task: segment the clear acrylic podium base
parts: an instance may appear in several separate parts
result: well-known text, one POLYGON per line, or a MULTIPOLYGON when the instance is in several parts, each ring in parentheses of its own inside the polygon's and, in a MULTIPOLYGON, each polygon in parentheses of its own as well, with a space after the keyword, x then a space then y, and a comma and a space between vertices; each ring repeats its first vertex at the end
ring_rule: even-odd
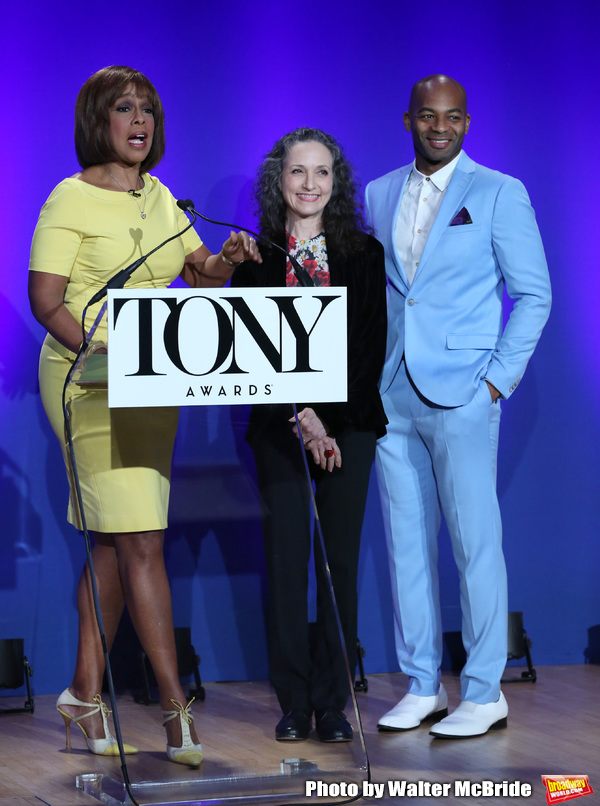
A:
MULTIPOLYGON (((348 791, 353 783, 362 792, 362 783, 353 778, 336 773, 320 771, 316 764, 303 758, 288 758, 281 761, 281 773, 270 776, 253 775, 198 780, 174 781, 149 781, 132 784, 131 791, 137 802, 149 806, 170 806, 188 804, 211 806, 229 801, 238 804, 270 803, 275 806, 302 802, 307 796, 306 781, 318 781, 339 786, 339 790, 348 791)), ((127 793, 124 783, 102 773, 91 773, 77 776, 76 782, 77 788, 108 806, 129 806, 132 802, 127 793)), ((340 802, 340 797, 319 797, 319 803, 331 803, 340 802)))
MULTIPOLYGON (((193 707, 196 727, 205 757, 197 770, 167 761, 163 733, 157 708, 120 701, 119 718, 124 740, 141 748, 139 754, 125 757, 130 797, 118 759, 100 760, 75 777, 76 789, 108 806, 176 806, 186 804, 248 804, 265 803, 286 806, 305 802, 307 796, 317 795, 320 803, 344 803, 362 793, 362 785, 369 777, 367 754, 355 697, 349 697, 345 712, 354 732, 353 742, 319 742, 314 730, 309 739, 301 742, 276 742, 275 727, 282 714, 273 691, 266 681, 234 683, 206 683, 206 702, 197 700, 193 707), (307 782, 325 783, 329 794, 307 791, 307 782)), ((240 493, 256 483, 234 448, 225 474, 213 465, 209 470, 213 486, 198 483, 198 490, 183 496, 183 504, 179 506, 177 461, 175 457, 172 504, 169 517, 171 532, 194 543, 197 534, 226 534, 230 528, 237 534, 242 524, 245 542, 253 535, 257 546, 261 540, 257 489, 252 496, 240 493), (210 494, 210 502, 198 511, 190 509, 190 502, 210 494), (251 512, 245 503, 250 496, 255 502, 251 512)), ((72 381, 73 405, 69 404, 70 417, 85 416, 85 400, 106 396, 106 356, 91 349, 72 381)), ((247 413, 241 420, 238 407, 220 408, 213 421, 210 407, 194 414, 192 435, 220 433, 220 461, 225 445, 238 446, 243 442, 247 413)), ((208 469, 199 461, 207 452, 207 446, 188 439, 185 415, 180 420, 181 441, 191 454, 180 458, 184 471, 194 467, 200 477, 208 469)), ((331 654, 343 656, 342 639, 336 606, 330 589, 330 605, 336 614, 337 630, 331 641, 331 654)), ((188 591, 186 606, 173 608, 176 621, 178 608, 193 616, 191 582, 180 583, 177 602, 188 591)), ((312 569, 308 595, 310 613, 316 612, 314 574, 312 569)), ((257 611, 263 614, 259 589, 257 611)), ((354 670, 347 669, 349 687, 354 670)), ((298 439, 298 452, 304 454, 302 442, 298 439)), ((180 480, 189 484, 189 471, 180 480)))
POLYGON ((308 740, 297 742, 279 742, 275 740, 275 726, 281 714, 276 698, 268 681, 224 683, 206 682, 206 700, 194 703, 195 724, 203 746, 204 758, 199 768, 192 768, 168 761, 164 749, 164 734, 161 727, 159 705, 139 705, 126 696, 119 697, 119 708, 124 738, 139 747, 139 754, 127 756, 127 771, 133 799, 129 798, 118 759, 98 758, 80 766, 76 782, 77 789, 107 806, 131 806, 135 801, 142 806, 170 806, 174 804, 245 804, 266 803, 284 806, 306 802, 308 781, 325 783, 332 791, 332 797, 318 797, 321 803, 339 803, 349 799, 336 794, 350 790, 362 792, 362 783, 368 779, 368 764, 355 713, 350 702, 346 714, 355 732, 352 742, 328 743, 319 741, 314 728, 308 740))

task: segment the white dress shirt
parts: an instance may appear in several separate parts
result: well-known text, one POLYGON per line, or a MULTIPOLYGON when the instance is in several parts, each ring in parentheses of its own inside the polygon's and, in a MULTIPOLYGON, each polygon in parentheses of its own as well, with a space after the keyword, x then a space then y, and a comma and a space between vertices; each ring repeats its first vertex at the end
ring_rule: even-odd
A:
POLYGON ((394 231, 395 244, 410 285, 413 280, 430 231, 459 158, 461 151, 453 160, 430 176, 426 176, 417 170, 415 163, 405 186, 394 231))

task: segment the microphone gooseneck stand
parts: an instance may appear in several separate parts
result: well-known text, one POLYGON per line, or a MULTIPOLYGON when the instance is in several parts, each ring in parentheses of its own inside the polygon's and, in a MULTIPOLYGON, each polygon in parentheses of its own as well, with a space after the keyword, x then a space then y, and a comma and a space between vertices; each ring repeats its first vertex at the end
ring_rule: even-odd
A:
MULTIPOLYGON (((208 218, 197 212, 192 201, 188 199, 177 201, 178 207, 193 217, 187 227, 164 241, 130 265, 116 273, 88 302, 82 312, 82 343, 64 382, 62 396, 63 415, 77 503, 80 515, 86 550, 86 564, 89 572, 94 610, 103 652, 116 738, 125 788, 133 806, 140 806, 133 794, 125 755, 108 648, 106 641, 92 556, 92 545, 87 525, 74 448, 69 407, 66 399, 67 389, 89 345, 92 336, 105 313, 106 305, 102 306, 88 335, 85 330, 85 319, 89 307, 101 301, 107 294, 108 290, 122 288, 137 268, 143 264, 148 257, 168 243, 181 235, 193 226, 197 217, 214 224, 242 230, 283 252, 293 264, 299 284, 304 287, 314 286, 314 282, 306 270, 281 246, 246 228, 208 218)), ((309 490, 309 495, 328 585, 347 674, 350 692, 357 720, 361 746, 366 762, 367 781, 371 781, 371 772, 360 712, 355 692, 352 672, 350 667, 325 548, 324 540, 309 467, 302 439, 302 431, 295 402, 293 411, 299 437, 299 445, 309 490)), ((351 803, 362 796, 358 796, 338 803, 351 803)))
MULTIPOLYGON (((358 732, 366 764, 367 781, 371 783, 371 768, 364 735, 362 720, 354 686, 354 677, 350 667, 348 654, 336 600, 329 563, 327 557, 322 528, 317 506, 307 457, 303 442, 301 426, 298 418, 297 405, 293 403, 293 412, 298 433, 298 440, 309 490, 310 500, 323 561, 329 595, 333 605, 337 629, 344 661, 352 701, 358 724, 358 732)), ((341 802, 350 803, 362 798, 362 792, 357 796, 341 802)))
MULTIPOLYGON (((133 806, 140 806, 133 795, 127 767, 117 707, 111 666, 104 628, 93 562, 91 541, 87 525, 75 455, 71 425, 71 418, 66 398, 67 388, 87 348, 85 337, 66 377, 62 394, 63 414, 69 454, 77 502, 85 544, 87 568, 89 572, 94 610, 105 662, 105 667, 117 743, 125 788, 133 806)), ((94 324, 93 331, 104 314, 104 305, 94 324)), ((82 328, 84 328, 85 316, 84 311, 82 328)))
MULTIPOLYGON (((352 702, 357 719, 359 736, 366 763, 367 781, 371 781, 370 763, 366 746, 362 721, 354 687, 354 681, 350 666, 330 571, 330 567, 327 558, 321 524, 313 488, 311 476, 307 458, 302 439, 302 431, 298 417, 297 406, 293 403, 293 412, 299 436, 299 445, 309 491, 310 500, 315 522, 315 526, 319 541, 329 593, 331 599, 348 679, 352 702)), ((181 209, 210 223, 235 229, 240 229, 268 244, 284 253, 291 262, 300 285, 304 287, 314 287, 314 282, 310 275, 286 249, 261 235, 246 228, 208 218, 195 210, 194 203, 189 199, 176 202, 181 209)), ((347 803, 356 801, 361 795, 342 802, 347 803)))
POLYGON ((196 219, 194 211, 190 209, 193 219, 183 230, 168 238, 129 266, 116 273, 90 300, 83 309, 81 321, 82 331, 82 342, 75 359, 66 376, 62 393, 62 404, 69 457, 73 476, 75 491, 85 543, 86 555, 86 563, 89 571, 94 611, 102 647, 115 729, 115 738, 118 746, 124 785, 133 806, 139 806, 132 792, 124 750, 110 660, 103 623, 92 556, 92 547, 86 520, 74 448, 69 407, 66 400, 67 389, 77 368, 81 363, 93 335, 104 314, 106 306, 102 306, 88 335, 85 329, 86 314, 90 306, 96 304, 105 297, 109 289, 122 288, 135 270, 145 262, 148 257, 171 241, 180 236, 193 226, 196 219))
MULTIPOLYGON (((293 412, 299 436, 299 449, 301 453, 315 524, 320 546, 329 593, 333 606, 340 643, 349 684, 350 693, 357 720, 358 731, 366 765, 367 781, 371 782, 371 774, 370 763, 365 740, 362 721, 354 687, 354 680, 350 666, 332 580, 330 568, 327 557, 322 529, 312 483, 312 479, 302 438, 301 426, 298 418, 297 405, 293 403, 293 412)), ((314 281, 304 267, 284 248, 263 236, 244 227, 208 218, 195 210, 194 203, 189 199, 176 202, 181 209, 206 221, 217 225, 242 230, 284 253, 291 262, 300 285, 304 287, 314 287, 314 281)), ((361 793, 356 797, 345 800, 339 803, 350 803, 362 797, 361 793)), ((289 804, 289 806, 303 806, 303 804, 289 804)))

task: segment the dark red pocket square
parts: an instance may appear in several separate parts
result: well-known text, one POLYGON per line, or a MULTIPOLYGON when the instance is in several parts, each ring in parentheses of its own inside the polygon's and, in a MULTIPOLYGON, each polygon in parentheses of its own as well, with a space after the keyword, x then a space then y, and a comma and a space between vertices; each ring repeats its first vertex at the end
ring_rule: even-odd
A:
POLYGON ((463 225, 472 224, 473 222, 469 213, 466 207, 463 207, 450 223, 450 226, 458 226, 463 225))

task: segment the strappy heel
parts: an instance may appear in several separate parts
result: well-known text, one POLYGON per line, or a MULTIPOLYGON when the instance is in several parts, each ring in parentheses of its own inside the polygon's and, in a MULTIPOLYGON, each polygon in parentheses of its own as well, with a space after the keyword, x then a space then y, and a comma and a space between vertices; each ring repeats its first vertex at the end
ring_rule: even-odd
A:
MULTIPOLYGON (((97 755, 114 756, 119 756, 118 745, 115 738, 110 734, 107 717, 110 712, 102 700, 100 694, 94 696, 91 703, 78 700, 71 692, 69 687, 62 692, 57 701, 56 706, 58 711, 62 716, 65 724, 66 734, 66 751, 71 752, 71 735, 70 730, 72 721, 79 726, 84 736, 87 746, 90 752, 97 755), (100 739, 90 739, 81 721, 98 713, 102 714, 104 738, 100 739), (69 714, 62 709, 66 706, 90 708, 88 712, 76 717, 69 714)), ((138 752, 137 748, 124 743, 124 754, 134 754, 138 752)))
POLYGON ((169 760, 173 762, 195 767, 201 764, 203 758, 202 745, 193 743, 190 733, 190 725, 194 719, 191 712, 192 699, 185 707, 178 701, 170 699, 176 709, 172 711, 163 711, 163 726, 173 719, 179 718, 182 738, 182 743, 181 747, 172 747, 167 744, 167 755, 169 760))

